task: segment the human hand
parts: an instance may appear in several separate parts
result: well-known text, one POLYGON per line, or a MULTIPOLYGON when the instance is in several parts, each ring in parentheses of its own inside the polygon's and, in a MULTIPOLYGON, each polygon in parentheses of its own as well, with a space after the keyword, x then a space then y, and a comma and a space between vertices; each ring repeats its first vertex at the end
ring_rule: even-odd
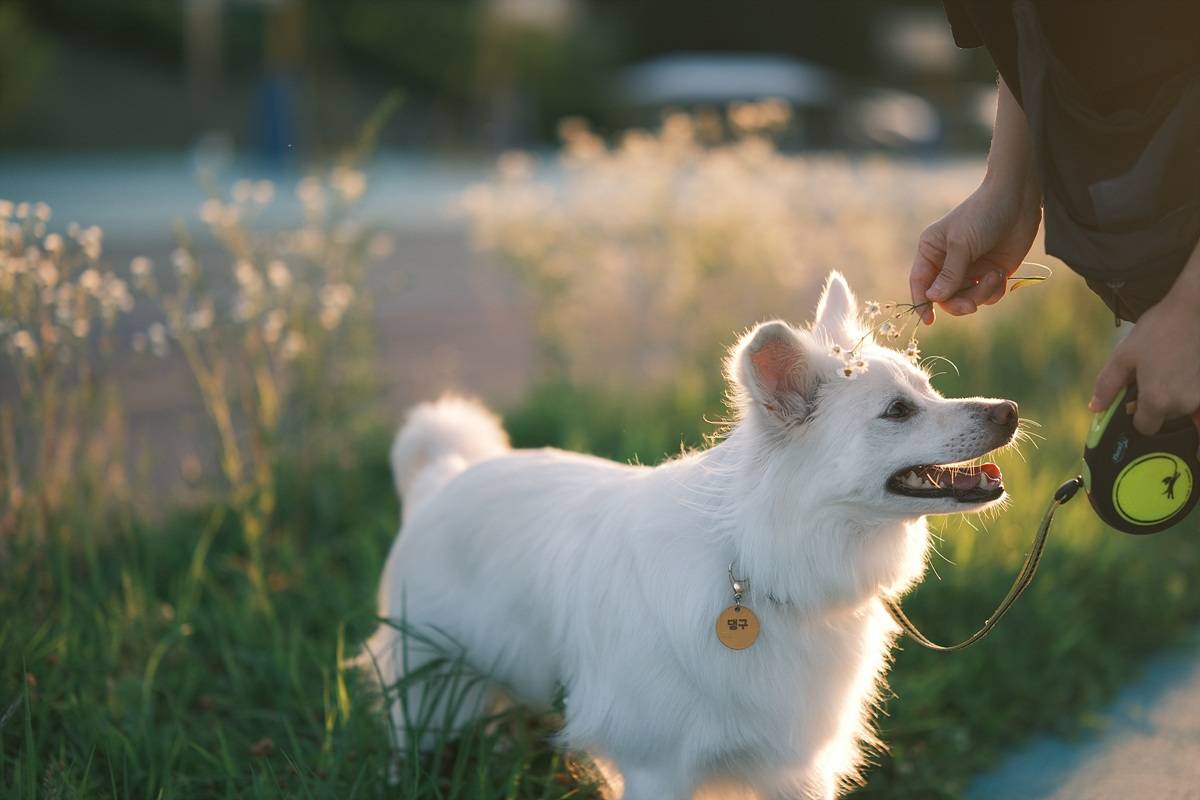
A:
POLYGON ((1136 378, 1138 393, 1133 422, 1135 429, 1146 435, 1157 433, 1165 420, 1181 416, 1191 416, 1200 432, 1200 293, 1191 288, 1186 272, 1163 300, 1143 314, 1128 336, 1118 344, 1097 378, 1089 408, 1097 412, 1108 407, 1118 392, 1136 378))
POLYGON ((923 307, 922 320, 927 325, 934 323, 935 313, 931 301, 938 303, 946 312, 956 316, 974 313, 980 305, 995 304, 1005 295, 1008 279, 1019 267, 1032 245, 1041 221, 1040 190, 1031 182, 1017 183, 987 179, 967 200, 922 232, 910 273, 910 287, 913 306, 923 307))

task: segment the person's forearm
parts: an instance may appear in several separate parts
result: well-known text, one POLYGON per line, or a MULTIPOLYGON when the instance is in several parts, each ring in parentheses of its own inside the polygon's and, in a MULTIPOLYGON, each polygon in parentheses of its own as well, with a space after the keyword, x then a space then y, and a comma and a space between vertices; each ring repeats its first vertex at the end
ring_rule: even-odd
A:
POLYGON ((1040 198, 1040 186, 1035 175, 1032 141, 1025 114, 1002 77, 999 81, 997 109, 992 141, 989 152, 985 182, 1004 192, 1021 194, 1026 199, 1040 198))
POLYGON ((1168 301, 1185 313, 1200 315, 1200 243, 1198 243, 1187 263, 1164 299, 1168 301))

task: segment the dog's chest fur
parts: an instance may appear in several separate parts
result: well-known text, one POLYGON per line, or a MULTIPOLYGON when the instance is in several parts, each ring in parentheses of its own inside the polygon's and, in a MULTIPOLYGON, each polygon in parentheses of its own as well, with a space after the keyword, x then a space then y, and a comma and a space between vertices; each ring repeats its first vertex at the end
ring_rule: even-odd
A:
POLYGON ((593 631, 604 630, 612 642, 620 641, 620 670, 612 670, 612 661, 568 660, 566 738, 576 746, 596 750, 619 742, 642 754, 663 746, 679 747, 681 730, 687 758, 697 769, 727 774, 786 768, 828 757, 832 771, 844 773, 858 763, 859 745, 871 740, 868 718, 894 637, 891 620, 874 598, 830 612, 805 611, 752 591, 746 602, 759 617, 762 632, 753 646, 740 652, 727 649, 717 640, 715 628, 718 612, 731 602, 719 562, 711 561, 705 570, 698 559, 688 564, 680 554, 693 586, 678 585, 664 574, 662 587, 644 593, 644 600, 613 620, 589 619, 593 631), (704 586, 694 576, 705 574, 716 577, 704 586), (644 603, 662 605, 648 611, 644 603))

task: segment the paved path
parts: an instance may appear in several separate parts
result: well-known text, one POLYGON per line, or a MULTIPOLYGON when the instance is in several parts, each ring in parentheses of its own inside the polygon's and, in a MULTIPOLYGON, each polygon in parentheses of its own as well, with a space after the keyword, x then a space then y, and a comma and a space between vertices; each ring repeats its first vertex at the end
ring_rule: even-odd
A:
MULTIPOLYGON (((100 225, 105 231, 106 244, 128 241, 146 243, 170 238, 175 221, 185 221, 195 230, 202 227, 197 220, 199 207, 208 196, 196 176, 197 161, 187 153, 108 155, 37 155, 0 153, 0 199, 44 201, 54 207, 54 228, 73 220, 85 225, 100 225)), ((371 181, 355 216, 361 221, 386 221, 392 228, 426 233, 462 229, 449 210, 464 189, 488 176, 492 167, 487 161, 441 160, 401 153, 380 155, 366 167, 371 181)), ((301 210, 292 190, 304 173, 301 165, 280 166, 253 160, 240 160, 222 168, 216 182, 227 190, 235 177, 268 178, 277 183, 277 198, 260 221, 265 225, 281 220, 296 221, 301 210)))
POLYGON ((1040 736, 1006 759, 998 769, 977 779, 968 793, 969 800, 1200 800, 1200 647, 1194 646, 1152 660, 1101 717, 1100 726, 1094 733, 1074 741, 1040 736))

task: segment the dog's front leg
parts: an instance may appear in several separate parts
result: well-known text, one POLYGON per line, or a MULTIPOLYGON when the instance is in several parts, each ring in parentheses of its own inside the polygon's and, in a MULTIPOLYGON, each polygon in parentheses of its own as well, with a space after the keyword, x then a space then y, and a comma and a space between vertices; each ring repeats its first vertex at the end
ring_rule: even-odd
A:
POLYGON ((676 770, 670 768, 638 766, 634 767, 619 764, 624 784, 623 800, 690 800, 694 787, 687 781, 682 779, 676 770))
POLYGON ((815 771, 804 770, 782 776, 761 790, 761 795, 764 800, 833 800, 837 797, 836 782, 832 776, 815 771))

